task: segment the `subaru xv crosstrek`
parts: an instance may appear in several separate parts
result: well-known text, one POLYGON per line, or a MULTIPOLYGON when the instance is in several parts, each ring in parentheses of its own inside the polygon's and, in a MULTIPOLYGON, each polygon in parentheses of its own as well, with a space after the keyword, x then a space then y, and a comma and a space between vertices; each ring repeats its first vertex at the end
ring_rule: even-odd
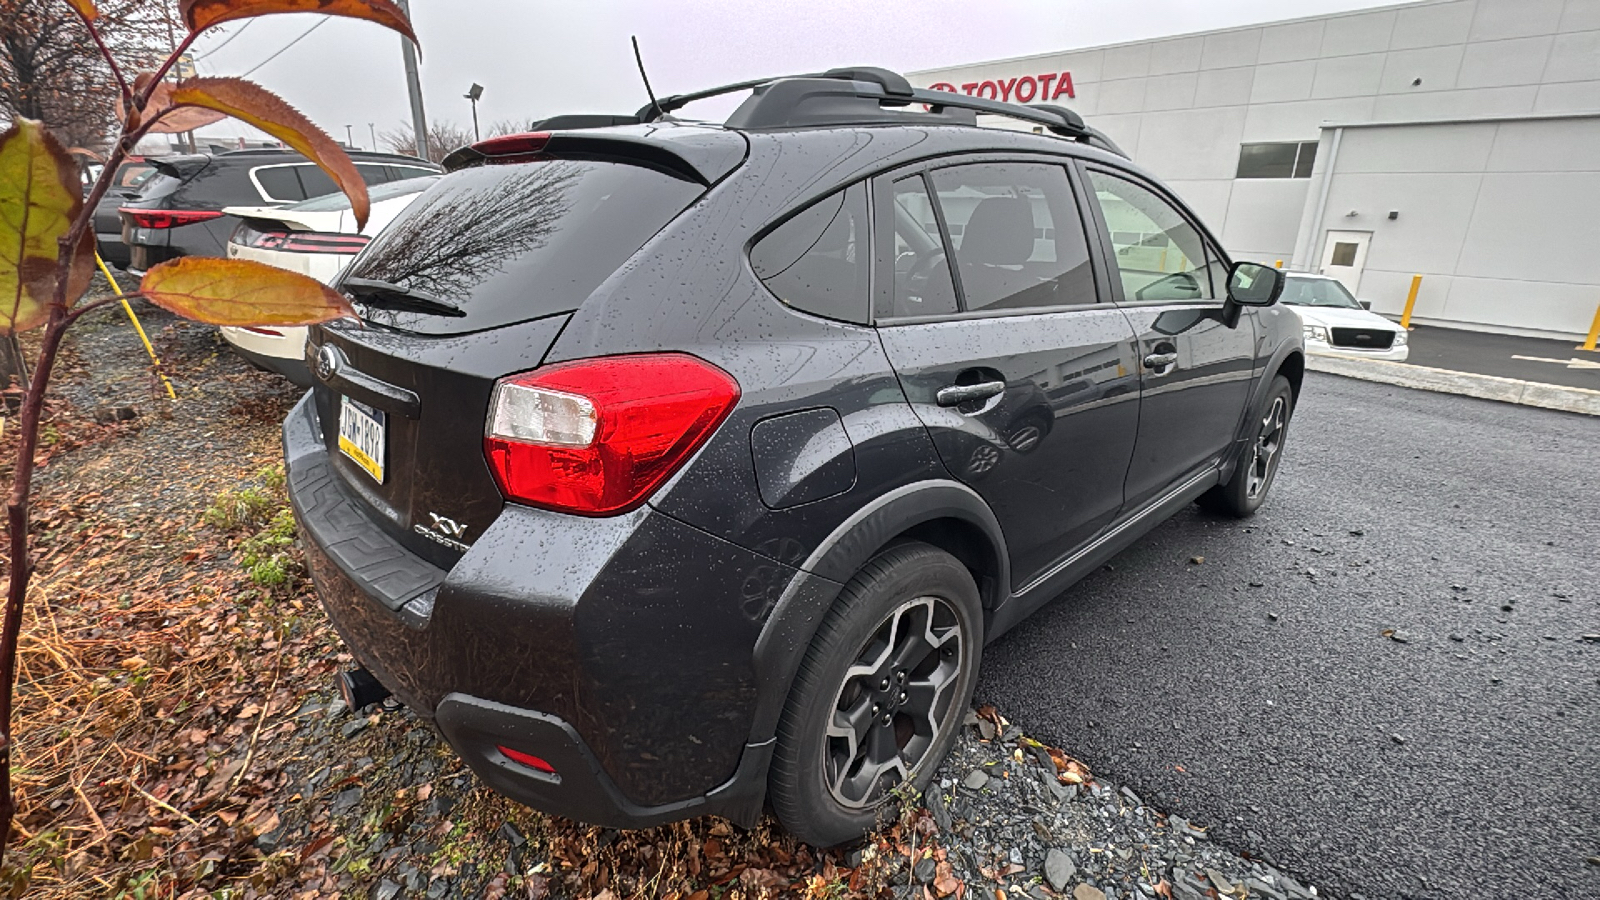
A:
POLYGON ((521 803, 586 822, 634 828, 710 813, 751 825, 767 806, 801 839, 831 846, 868 830, 900 785, 924 786, 959 732, 985 645, 1191 501, 1242 517, 1256 510, 1272 486, 1303 373, 1302 324, 1276 302, 1281 274, 1230 258, 1181 200, 1073 113, 920 90, 885 70, 854 68, 664 98, 619 126, 572 116, 456 152, 445 175, 372 241, 337 283, 361 316, 312 329, 306 354, 317 383, 283 425, 289 484, 314 579, 332 621, 362 667, 343 678, 354 707, 392 695, 432 723, 485 782, 521 803), (753 92, 723 125, 680 122, 669 115, 689 100, 737 88, 753 92), (1042 134, 977 126, 979 112, 1038 126, 1042 134))

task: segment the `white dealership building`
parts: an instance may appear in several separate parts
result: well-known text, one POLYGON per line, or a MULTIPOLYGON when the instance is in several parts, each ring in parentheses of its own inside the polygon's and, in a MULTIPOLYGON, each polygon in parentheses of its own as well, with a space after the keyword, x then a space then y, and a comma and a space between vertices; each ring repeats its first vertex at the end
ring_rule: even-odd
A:
POLYGON ((1600 305, 1600 0, 1457 0, 1416 3, 913 73, 912 84, 1023 102, 1054 102, 1074 109, 1182 195, 1235 256, 1335 275, 1382 313, 1400 313, 1414 274, 1424 275, 1414 315, 1418 323, 1564 338, 1587 333, 1600 305))

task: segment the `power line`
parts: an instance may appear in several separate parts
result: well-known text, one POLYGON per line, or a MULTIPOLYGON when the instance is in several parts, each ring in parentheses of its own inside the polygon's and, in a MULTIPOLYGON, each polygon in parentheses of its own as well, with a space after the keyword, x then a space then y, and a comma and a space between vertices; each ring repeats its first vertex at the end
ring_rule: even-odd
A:
POLYGON ((221 43, 202 54, 195 56, 196 60, 204 59, 213 55, 226 46, 245 31, 254 23, 255 19, 251 19, 221 43))
POLYGON ((247 77, 274 60, 329 21, 331 17, 325 17, 295 39, 268 58, 239 77, 247 77))

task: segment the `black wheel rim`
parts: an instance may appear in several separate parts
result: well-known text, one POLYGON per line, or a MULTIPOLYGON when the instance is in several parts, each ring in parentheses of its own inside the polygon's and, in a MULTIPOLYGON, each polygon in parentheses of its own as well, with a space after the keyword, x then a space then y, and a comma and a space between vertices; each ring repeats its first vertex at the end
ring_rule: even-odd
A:
POLYGON ((1283 396, 1275 398, 1262 422, 1247 475, 1247 496, 1251 499, 1257 498, 1266 490, 1277 463, 1284 438, 1287 421, 1287 404, 1283 396))
POLYGON ((954 718, 954 700, 967 649, 960 619, 949 602, 937 597, 921 597, 900 605, 880 622, 844 674, 830 712, 823 761, 825 781, 836 801, 850 808, 870 807, 882 800, 897 785, 912 780, 954 718))

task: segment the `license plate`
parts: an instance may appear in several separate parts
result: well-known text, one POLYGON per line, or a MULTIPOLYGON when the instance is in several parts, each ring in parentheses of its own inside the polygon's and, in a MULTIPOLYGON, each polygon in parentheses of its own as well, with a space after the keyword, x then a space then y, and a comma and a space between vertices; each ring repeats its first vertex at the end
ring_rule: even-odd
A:
POLYGON ((380 484, 384 482, 387 413, 346 397, 342 397, 339 430, 339 450, 355 462, 380 484))

